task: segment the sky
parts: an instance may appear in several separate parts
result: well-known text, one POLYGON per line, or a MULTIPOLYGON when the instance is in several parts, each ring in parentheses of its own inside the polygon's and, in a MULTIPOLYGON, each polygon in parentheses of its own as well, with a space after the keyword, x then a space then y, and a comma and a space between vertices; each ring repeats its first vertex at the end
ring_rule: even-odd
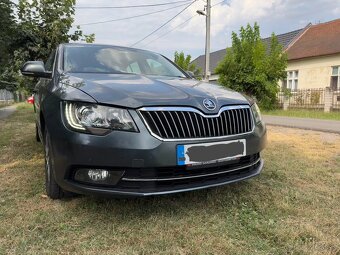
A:
MULTIPOLYGON (((213 8, 211 10, 211 52, 231 46, 231 33, 239 31, 240 27, 256 22, 260 25, 261 37, 269 37, 273 31, 276 35, 305 27, 310 22, 314 24, 340 18, 340 0, 225 0, 211 0, 213 8)), ((174 4, 154 7, 116 9, 86 9, 76 8, 74 26, 80 25, 85 34, 95 33, 97 43, 130 46, 137 42, 169 20, 185 8, 191 1, 174 4), (125 20, 89 25, 84 25, 87 23, 104 21, 123 18, 167 9, 168 7, 173 9, 141 17, 125 20)), ((182 51, 186 54, 190 54, 193 59, 205 53, 205 16, 196 15, 196 10, 204 10, 205 0, 196 0, 193 4, 174 19, 154 34, 133 47, 155 51, 173 59, 174 51, 182 51), (180 26, 179 25, 194 15, 188 22, 180 26)), ((76 7, 120 6, 154 4, 173 2, 178 2, 178 0, 77 0, 76 7)))

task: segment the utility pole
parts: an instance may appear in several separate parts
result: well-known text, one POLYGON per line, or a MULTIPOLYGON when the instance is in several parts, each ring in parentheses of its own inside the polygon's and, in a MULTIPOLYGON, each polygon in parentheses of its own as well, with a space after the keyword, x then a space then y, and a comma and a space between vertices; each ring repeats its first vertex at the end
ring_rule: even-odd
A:
POLYGON ((206 11, 206 36, 205 55, 205 78, 204 76, 205 81, 209 82, 210 72, 210 32, 211 13, 211 0, 207 0, 206 11))

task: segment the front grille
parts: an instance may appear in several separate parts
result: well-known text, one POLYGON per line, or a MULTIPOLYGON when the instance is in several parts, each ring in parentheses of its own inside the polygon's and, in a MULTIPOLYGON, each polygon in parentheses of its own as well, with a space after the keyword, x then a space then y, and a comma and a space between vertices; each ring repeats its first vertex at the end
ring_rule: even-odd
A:
POLYGON ((252 131, 253 127, 252 114, 249 106, 232 106, 230 107, 223 107, 218 115, 206 115, 192 108, 177 108, 165 107, 155 108, 153 107, 141 109, 140 112, 150 132, 158 138, 167 139, 179 139, 217 137, 246 133, 252 131))

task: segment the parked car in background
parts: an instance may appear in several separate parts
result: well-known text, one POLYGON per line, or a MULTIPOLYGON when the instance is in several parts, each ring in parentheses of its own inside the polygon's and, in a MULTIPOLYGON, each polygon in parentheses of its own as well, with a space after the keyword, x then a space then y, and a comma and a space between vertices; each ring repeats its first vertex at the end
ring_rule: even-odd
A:
POLYGON ((45 150, 45 163, 46 189, 48 196, 54 199, 62 198, 66 191, 84 194, 135 196, 159 195, 214 187, 254 177, 261 172, 264 163, 259 154, 266 144, 266 129, 257 106, 253 101, 238 93, 219 86, 195 80, 164 56, 148 51, 117 46, 78 44, 62 44, 51 55, 45 65, 40 61, 27 62, 21 70, 23 75, 41 78, 35 87, 34 102, 38 140, 43 142, 45 150))

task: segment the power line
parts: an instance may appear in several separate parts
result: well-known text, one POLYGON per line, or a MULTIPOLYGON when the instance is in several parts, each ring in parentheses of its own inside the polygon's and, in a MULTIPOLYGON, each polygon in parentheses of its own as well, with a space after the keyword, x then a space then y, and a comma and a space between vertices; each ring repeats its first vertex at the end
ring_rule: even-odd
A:
POLYGON ((160 30, 162 28, 169 23, 178 16, 191 6, 191 5, 197 1, 198 0, 195 0, 193 1, 178 13, 174 16, 159 27, 153 31, 149 34, 144 37, 130 46, 131 47, 132 47, 143 41, 147 38, 151 36, 153 34, 160 30))
POLYGON ((79 24, 76 26, 82 26, 93 25, 107 23, 119 21, 131 19, 141 17, 150 15, 163 12, 170 10, 187 5, 187 3, 178 5, 168 8, 152 12, 142 14, 128 17, 116 19, 102 21, 87 23, 79 24))
MULTIPOLYGON (((228 0, 224 0, 222 1, 221 1, 211 6, 212 7, 213 7, 222 3, 228 0)), ((227 5, 229 5, 228 3, 227 5)))
MULTIPOLYGON (((188 22, 192 19, 200 15, 198 14, 194 14, 196 15, 192 16, 183 22, 176 26, 170 30, 169 30, 163 34, 156 38, 150 41, 143 46, 146 46, 157 40, 162 38, 163 37, 167 35, 175 30, 188 22)), ((221 1, 211 6, 212 9, 213 7, 218 5, 228 0, 224 0, 222 1, 221 1)))
POLYGON ((170 5, 178 3, 190 2, 192 0, 182 0, 180 1, 168 2, 164 3, 154 4, 136 5, 124 6, 76 6, 75 9, 116 9, 133 8, 137 8, 152 7, 159 6, 170 5))
POLYGON ((159 39, 167 35, 183 25, 188 22, 192 19, 200 15, 197 14, 189 18, 183 22, 176 26, 172 29, 166 32, 153 40, 150 41, 143 46, 146 46, 159 39))

